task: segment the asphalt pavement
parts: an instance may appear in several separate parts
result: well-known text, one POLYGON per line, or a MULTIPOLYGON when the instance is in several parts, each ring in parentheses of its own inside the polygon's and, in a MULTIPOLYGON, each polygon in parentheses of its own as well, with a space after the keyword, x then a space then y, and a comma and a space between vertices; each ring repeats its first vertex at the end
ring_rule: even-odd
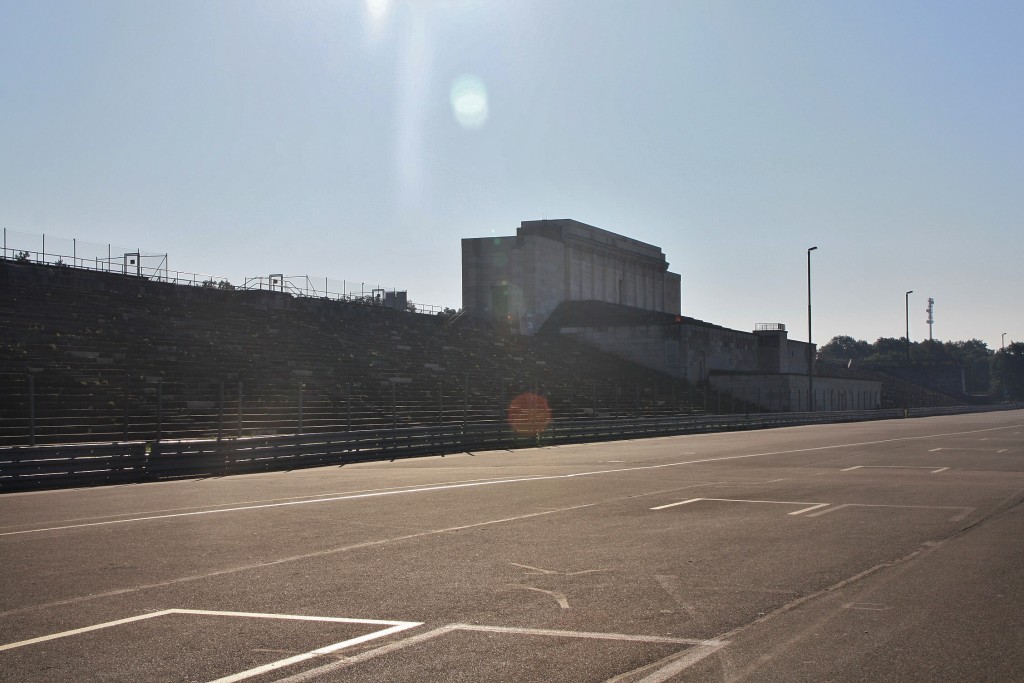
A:
POLYGON ((1024 671, 1024 411, 1012 411, 474 453, 222 478, 3 495, 0 504, 0 681, 600 681, 1022 681, 1024 671))

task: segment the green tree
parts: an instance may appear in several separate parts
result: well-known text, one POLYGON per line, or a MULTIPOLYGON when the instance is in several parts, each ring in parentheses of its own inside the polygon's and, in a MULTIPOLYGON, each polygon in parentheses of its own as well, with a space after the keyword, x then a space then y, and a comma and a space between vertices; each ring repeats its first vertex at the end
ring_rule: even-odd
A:
POLYGON ((948 342, 945 347, 950 357, 963 367, 967 389, 970 393, 983 393, 988 392, 991 384, 991 368, 994 352, 988 348, 986 343, 977 339, 972 339, 966 341, 948 342))
POLYGON ((1014 342, 995 354, 993 361, 993 393, 999 398, 1006 398, 1018 401, 1024 401, 1024 342, 1014 342))
POLYGON ((906 358, 907 341, 905 337, 897 338, 883 338, 877 339, 871 348, 871 353, 865 360, 871 362, 904 362, 906 358))
POLYGON ((871 345, 864 341, 857 340, 849 336, 842 335, 834 337, 827 343, 819 349, 818 355, 821 360, 830 361, 844 365, 852 361, 856 363, 862 360, 872 352, 871 345))

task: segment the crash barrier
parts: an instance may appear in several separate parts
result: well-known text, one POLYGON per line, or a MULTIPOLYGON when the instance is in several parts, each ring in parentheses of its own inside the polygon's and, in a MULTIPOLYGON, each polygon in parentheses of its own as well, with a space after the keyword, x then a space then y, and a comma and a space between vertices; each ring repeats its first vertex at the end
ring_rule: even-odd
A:
POLYGON ((34 489, 79 487, 286 470, 369 461, 480 450, 506 449, 548 445, 804 425, 959 414, 1016 408, 1020 406, 967 406, 957 407, 801 413, 776 413, 589 420, 564 420, 551 422, 540 435, 520 434, 507 423, 489 422, 297 435, 145 442, 131 442, 0 448, 0 492, 34 489))

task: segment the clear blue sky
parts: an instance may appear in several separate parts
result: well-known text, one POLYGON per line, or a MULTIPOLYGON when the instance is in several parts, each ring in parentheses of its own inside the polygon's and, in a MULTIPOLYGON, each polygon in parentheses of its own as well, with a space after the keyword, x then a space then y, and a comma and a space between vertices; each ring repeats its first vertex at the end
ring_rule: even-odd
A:
POLYGON ((1024 2, 1012 1, 789 2, 542 0, 335 0, 331 2, 0 0, 0 227, 170 253, 170 268, 241 278, 271 273, 308 274, 408 289, 413 302, 460 306, 460 238, 512 234, 522 219, 572 218, 659 245, 682 280, 684 314, 747 331, 759 322, 785 322, 795 338, 806 338, 806 248, 819 246, 813 257, 815 341, 843 333, 871 341, 880 336, 903 336, 905 290, 911 295, 911 338, 927 337, 925 299, 935 297, 938 339, 1024 340, 1024 2))

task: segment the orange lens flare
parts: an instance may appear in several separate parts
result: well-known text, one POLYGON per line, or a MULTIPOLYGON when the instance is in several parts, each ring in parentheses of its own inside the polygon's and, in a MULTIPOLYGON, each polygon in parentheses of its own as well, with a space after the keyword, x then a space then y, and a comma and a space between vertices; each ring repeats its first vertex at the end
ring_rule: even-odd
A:
POLYGON ((513 430, 522 435, 536 436, 544 431, 551 422, 551 410, 545 398, 531 392, 526 392, 515 397, 510 403, 508 410, 508 420, 513 430))

